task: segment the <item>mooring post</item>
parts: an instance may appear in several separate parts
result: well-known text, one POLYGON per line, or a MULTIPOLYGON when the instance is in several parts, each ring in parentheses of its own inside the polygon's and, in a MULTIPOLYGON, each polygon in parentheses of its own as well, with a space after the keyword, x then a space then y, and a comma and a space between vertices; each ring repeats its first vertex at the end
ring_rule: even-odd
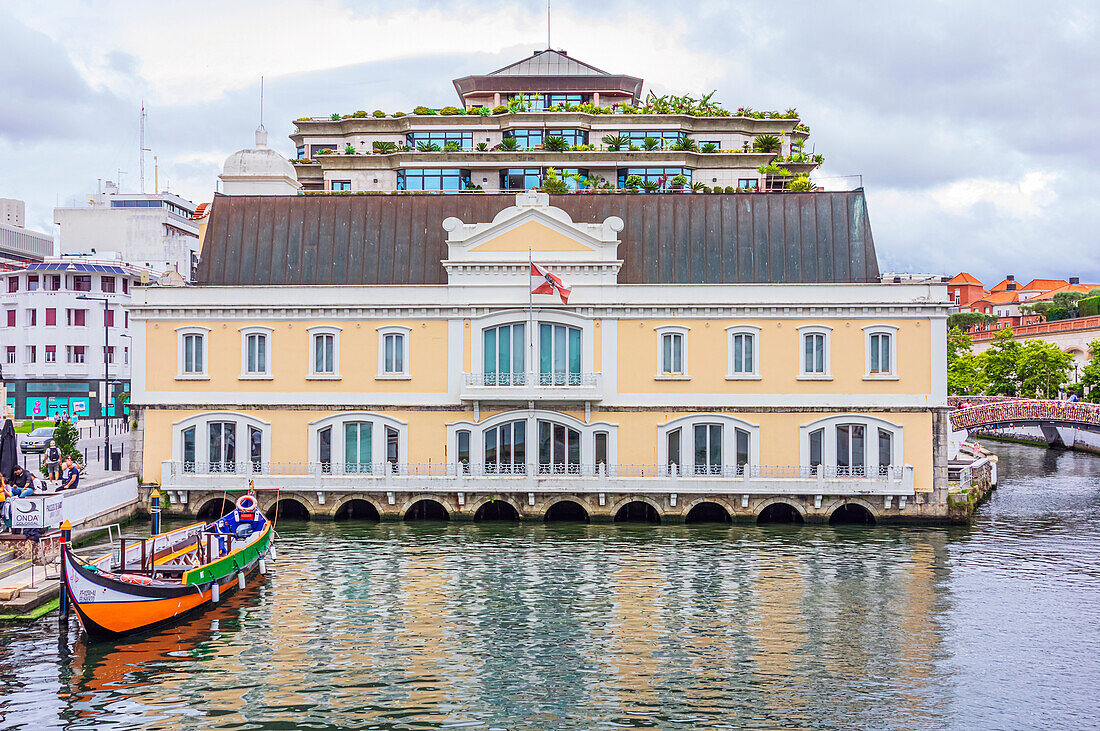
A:
POLYGON ((151 534, 156 535, 160 533, 160 493, 155 487, 151 494, 151 505, 150 509, 151 523, 151 534))
MULTIPOLYGON (((63 569, 59 579, 61 583, 59 597, 59 620, 63 623, 67 622, 69 610, 68 596, 65 584, 65 572, 63 569)), ((71 533, 72 527, 70 521, 66 520, 60 526, 60 543, 62 567, 66 559, 65 554, 71 540, 71 533)))

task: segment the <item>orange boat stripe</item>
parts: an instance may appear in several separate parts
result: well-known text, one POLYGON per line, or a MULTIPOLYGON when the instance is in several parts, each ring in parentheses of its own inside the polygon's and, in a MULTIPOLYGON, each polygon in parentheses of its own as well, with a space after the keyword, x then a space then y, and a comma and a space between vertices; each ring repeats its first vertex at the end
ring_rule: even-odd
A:
POLYGON ((209 597, 209 591, 201 595, 196 591, 181 597, 129 602, 95 602, 79 604, 79 608, 89 619, 107 630, 120 633, 130 631, 171 618, 196 607, 209 597))

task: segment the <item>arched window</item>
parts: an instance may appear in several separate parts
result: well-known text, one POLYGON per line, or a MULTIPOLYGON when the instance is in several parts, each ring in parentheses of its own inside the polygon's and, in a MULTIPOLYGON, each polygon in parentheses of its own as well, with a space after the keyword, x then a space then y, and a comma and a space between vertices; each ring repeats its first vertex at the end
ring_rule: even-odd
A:
POLYGON ((799 379, 806 380, 830 380, 830 338, 831 328, 827 326, 808 325, 797 328, 800 335, 800 364, 799 379))
POLYGON ((216 411, 193 416, 175 423, 173 427, 173 460, 182 463, 182 471, 201 473, 242 473, 263 471, 269 461, 270 423, 242 413, 226 411, 216 411))
POLYGON ((742 473, 747 465, 759 465, 759 426, 740 419, 722 414, 697 414, 674 419, 658 427, 658 462, 671 470, 675 468, 681 475, 733 475, 742 473))
POLYGON ((758 362, 759 354, 758 341, 759 327, 747 325, 728 326, 727 331, 729 340, 728 373, 727 380, 750 380, 759 379, 758 362))
POLYGON ((864 327, 865 337, 865 362, 866 370, 865 377, 872 379, 891 378, 896 376, 896 335, 898 328, 890 325, 873 325, 864 327))
POLYGON ((207 339, 209 328, 198 326, 176 328, 178 343, 177 379, 196 380, 203 380, 208 379, 207 348, 207 339))
POLYGON ((370 412, 348 412, 327 417, 310 423, 308 427, 308 434, 310 461, 319 463, 322 473, 343 474, 382 474, 387 469, 394 471, 407 461, 407 424, 387 416, 370 412))
POLYGON ((817 420, 801 427, 801 464, 810 467, 813 474, 817 474, 819 468, 824 467, 826 477, 846 477, 863 478, 889 475, 892 468, 900 468, 903 443, 902 427, 880 418, 861 414, 845 414, 817 420))
POLYGON ((689 379, 689 344, 688 340, 689 328, 676 325, 666 325, 655 328, 658 338, 658 380, 689 379))
POLYGON ((586 423, 566 414, 540 410, 533 411, 522 410, 498 414, 479 423, 464 421, 447 425, 449 449, 454 456, 455 470, 465 474, 562 474, 593 475, 598 473, 598 464, 614 464, 617 447, 617 426, 606 422, 586 423))
POLYGON ((240 328, 241 338, 241 379, 267 379, 271 377, 271 336, 274 330, 270 327, 256 326, 240 328))

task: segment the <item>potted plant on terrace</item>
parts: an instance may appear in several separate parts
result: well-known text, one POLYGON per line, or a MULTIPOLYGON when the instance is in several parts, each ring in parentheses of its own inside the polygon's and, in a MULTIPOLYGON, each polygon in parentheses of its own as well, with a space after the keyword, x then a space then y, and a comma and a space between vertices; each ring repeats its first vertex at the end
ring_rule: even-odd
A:
POLYGON ((612 135, 608 134, 603 137, 601 141, 606 145, 608 151, 620 151, 622 147, 629 144, 629 138, 622 135, 612 135))

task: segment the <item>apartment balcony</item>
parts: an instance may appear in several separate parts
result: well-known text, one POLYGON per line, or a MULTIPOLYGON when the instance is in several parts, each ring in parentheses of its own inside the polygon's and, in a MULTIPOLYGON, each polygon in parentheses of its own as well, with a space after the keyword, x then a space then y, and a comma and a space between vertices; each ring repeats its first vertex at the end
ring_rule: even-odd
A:
POLYGON ((387 492, 392 493, 450 492, 469 493, 580 493, 772 495, 805 496, 912 496, 914 492, 913 466, 887 467, 868 475, 862 468, 827 466, 778 466, 758 465, 685 467, 682 471, 675 465, 625 465, 433 463, 398 463, 394 462, 342 464, 330 462, 183 462, 163 461, 160 488, 188 492, 231 492, 245 490, 251 482, 256 489, 280 490, 283 495, 297 491, 307 493, 387 492))
POLYGON ((463 373, 459 395, 462 400, 505 403, 534 401, 559 403, 570 402, 601 401, 604 397, 602 373, 540 372, 522 373, 463 373))
MULTIPOLYGON (((375 154, 364 152, 353 154, 334 153, 314 156, 311 163, 296 163, 299 174, 311 170, 354 170, 365 169, 394 170, 423 167, 482 169, 518 167, 610 168, 615 167, 686 167, 694 169, 736 169, 755 170, 777 158, 774 153, 730 151, 705 152, 672 150, 575 150, 555 151, 525 149, 512 151, 500 150, 479 151, 475 150, 440 151, 432 152, 410 151, 375 154)), ((778 162, 795 174, 808 173, 819 166, 817 162, 778 162)))

